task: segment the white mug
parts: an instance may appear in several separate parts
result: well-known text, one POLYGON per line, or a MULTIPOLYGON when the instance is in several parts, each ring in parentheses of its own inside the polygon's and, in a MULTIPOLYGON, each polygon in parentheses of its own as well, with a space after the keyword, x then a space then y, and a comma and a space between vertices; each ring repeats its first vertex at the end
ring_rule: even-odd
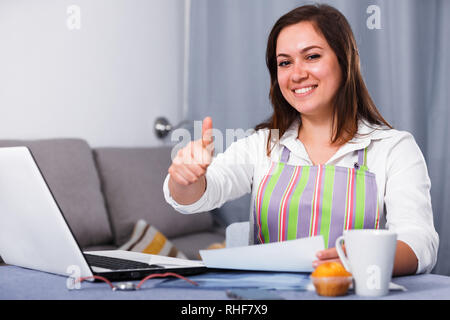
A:
POLYGON ((362 296, 377 297, 387 295, 389 291, 389 284, 391 280, 393 269, 397 240, 397 234, 388 230, 382 230, 365 229, 361 230, 349 230, 345 231, 343 236, 338 237, 335 244, 339 257, 345 268, 353 275, 355 290, 356 294, 362 296), (342 248, 342 242, 345 242, 345 246, 346 256, 342 248))

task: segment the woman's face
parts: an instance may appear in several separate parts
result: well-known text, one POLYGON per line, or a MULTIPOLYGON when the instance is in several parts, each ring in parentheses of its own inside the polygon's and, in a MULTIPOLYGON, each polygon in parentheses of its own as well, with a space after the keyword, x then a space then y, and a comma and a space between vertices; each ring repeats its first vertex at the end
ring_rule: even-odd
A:
POLYGON ((341 83, 342 73, 336 55, 322 35, 318 33, 311 22, 300 22, 300 23, 288 26, 281 31, 278 37, 276 50, 277 68, 277 74, 279 86, 284 97, 289 103, 293 107, 304 116, 331 116, 333 109, 333 102, 341 83))

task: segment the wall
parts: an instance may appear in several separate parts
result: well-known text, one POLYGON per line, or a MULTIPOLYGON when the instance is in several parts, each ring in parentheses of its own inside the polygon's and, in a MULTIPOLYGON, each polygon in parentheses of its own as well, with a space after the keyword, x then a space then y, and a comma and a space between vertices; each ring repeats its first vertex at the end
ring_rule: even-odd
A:
POLYGON ((156 117, 165 115, 173 124, 181 120, 183 84, 184 5, 181 0, 110 0, 82 1, 42 0, 38 1, 0 0, 0 139, 35 139, 59 137, 78 137, 86 139, 92 146, 151 146, 163 144, 153 134, 153 122, 156 117))

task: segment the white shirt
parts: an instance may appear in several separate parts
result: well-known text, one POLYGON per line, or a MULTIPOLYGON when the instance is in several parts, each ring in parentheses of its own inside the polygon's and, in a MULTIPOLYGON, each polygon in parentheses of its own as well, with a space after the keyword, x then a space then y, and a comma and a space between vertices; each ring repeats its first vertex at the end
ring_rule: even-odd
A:
MULTIPOLYGON (((343 146, 325 164, 352 168, 358 160, 357 150, 367 148, 367 168, 376 175, 381 222, 381 226, 397 233, 398 239, 409 245, 418 259, 417 273, 430 272, 436 263, 439 239, 434 227, 430 193, 431 184, 423 155, 411 134, 407 132, 390 129, 374 129, 360 121, 357 136, 343 146)), ((222 206, 226 202, 240 197, 248 193, 253 193, 250 211, 250 242, 253 242, 253 208, 256 190, 272 161, 279 162, 284 145, 291 151, 288 164, 298 166, 313 165, 302 142, 297 139, 299 122, 295 121, 275 146, 269 159, 266 153, 266 146, 269 130, 260 130, 249 136, 232 143, 226 151, 217 155, 206 171, 207 189, 197 202, 190 205, 180 205, 173 200, 168 189, 169 174, 166 178, 163 189, 166 201, 176 210, 186 214, 209 211, 222 206)))

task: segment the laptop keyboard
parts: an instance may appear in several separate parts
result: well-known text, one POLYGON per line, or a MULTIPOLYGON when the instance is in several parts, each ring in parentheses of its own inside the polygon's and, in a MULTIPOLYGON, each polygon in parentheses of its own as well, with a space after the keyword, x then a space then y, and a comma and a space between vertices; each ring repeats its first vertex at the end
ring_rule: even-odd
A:
POLYGON ((117 270, 143 269, 156 268, 161 267, 157 265, 152 265, 145 263, 129 260, 117 258, 101 256, 99 255, 84 254, 85 257, 89 265, 106 269, 117 270))

